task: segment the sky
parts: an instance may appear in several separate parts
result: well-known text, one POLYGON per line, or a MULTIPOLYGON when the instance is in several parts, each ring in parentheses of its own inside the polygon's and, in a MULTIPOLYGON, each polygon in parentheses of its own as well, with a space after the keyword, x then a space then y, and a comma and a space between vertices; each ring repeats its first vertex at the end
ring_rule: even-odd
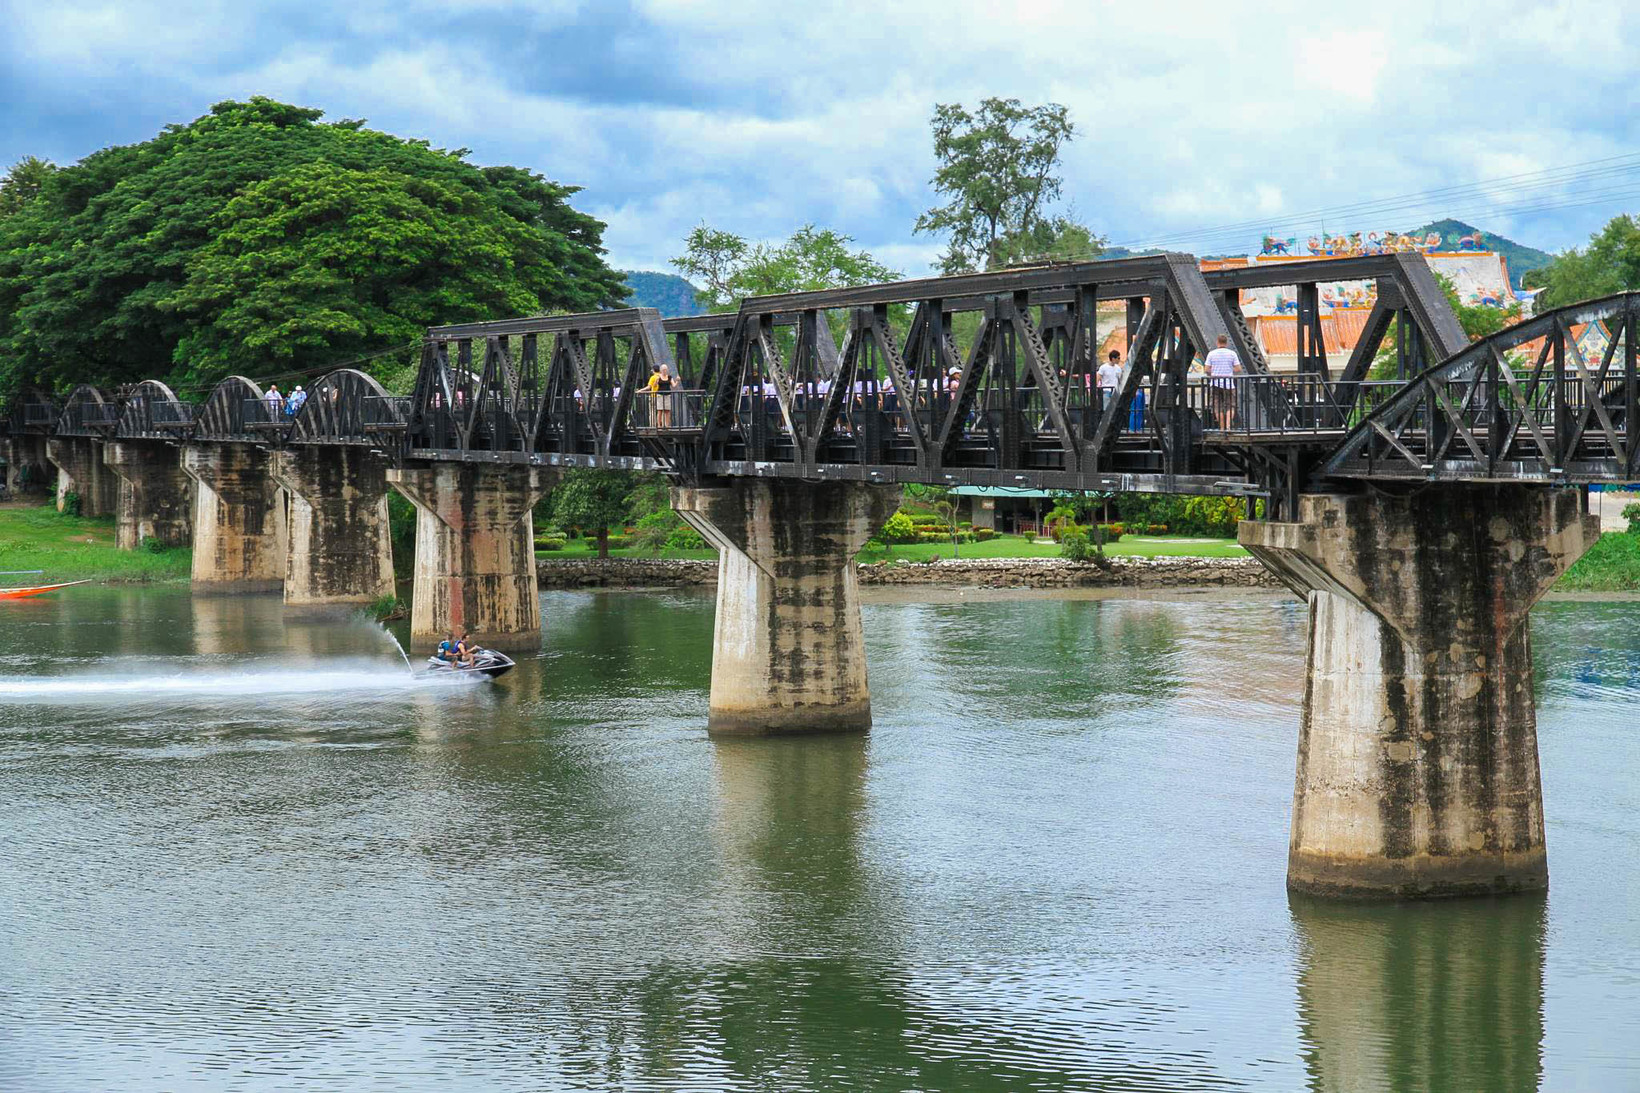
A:
POLYGON ((1115 244, 1158 244, 1202 254, 1255 250, 1264 231, 1303 239, 1320 231, 1409 229, 1445 213, 1550 251, 1581 244, 1610 217, 1640 205, 1640 88, 1631 59, 1640 52, 1640 13, 1615 5, 1493 2, 1482 6, 1376 0, 1372 5, 971 2, 967 0, 805 0, 804 4, 668 0, 443 0, 247 3, 212 0, 0 0, 9 40, 0 68, 0 166, 32 153, 65 164, 107 145, 138 142, 223 100, 266 95, 445 147, 469 147, 474 163, 513 163, 583 188, 574 203, 605 221, 610 262, 620 268, 665 270, 691 228, 703 223, 761 241, 783 238, 807 222, 838 230, 905 275, 927 273, 944 241, 911 231, 918 213, 938 203, 928 120, 936 103, 976 104, 987 95, 1066 104, 1078 131, 1064 153, 1061 207, 1115 244), (1343 208, 1404 195, 1429 195, 1369 211, 1343 208))

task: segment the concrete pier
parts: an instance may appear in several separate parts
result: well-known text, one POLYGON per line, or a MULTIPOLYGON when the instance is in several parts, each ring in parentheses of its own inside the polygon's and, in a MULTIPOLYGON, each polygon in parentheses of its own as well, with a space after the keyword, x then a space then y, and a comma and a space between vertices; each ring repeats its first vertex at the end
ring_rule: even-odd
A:
POLYGON ((104 464, 102 440, 89 437, 74 436, 54 437, 47 439, 47 457, 58 469, 56 505, 59 511, 65 510, 67 495, 73 491, 80 499, 80 516, 109 516, 116 512, 119 480, 104 464))
POLYGON ((387 470, 387 480, 418 508, 411 635, 416 648, 432 647, 450 630, 466 630, 479 645, 501 649, 529 648, 540 641, 540 616, 530 511, 547 486, 552 471, 525 466, 438 463, 387 470))
POLYGON ((276 453, 270 468, 275 480, 288 493, 288 547, 284 583, 284 603, 290 609, 305 609, 372 602, 395 592, 388 510, 387 464, 380 454, 362 447, 295 445, 276 453))
POLYGON ((716 488, 674 488, 672 507, 720 551, 709 721, 709 732, 728 734, 766 734, 865 730, 871 726, 871 708, 854 557, 900 502, 900 488, 851 483, 811 483, 782 480, 738 479, 716 488))
POLYGON ((1527 615, 1533 604, 1599 536, 1598 519, 1581 512, 1578 492, 1521 486, 1429 486, 1405 497, 1380 494, 1304 496, 1298 523, 1243 522, 1241 543, 1310 604, 1309 648, 1290 841, 1288 884, 1293 890, 1331 896, 1423 897, 1539 890, 1548 885, 1527 615))
POLYGON ((47 438, 42 435, 22 434, 5 438, 0 444, 6 458, 5 485, 13 498, 26 493, 43 493, 48 489, 53 472, 47 456, 47 438))
POLYGON ((119 479, 116 509, 116 542, 119 549, 136 550, 144 539, 155 539, 167 547, 189 546, 191 540, 192 490, 190 481, 182 468, 180 447, 160 441, 109 441, 103 448, 104 463, 119 479))
POLYGON ((194 538, 192 586, 195 593, 241 593, 279 591, 282 586, 286 562, 287 534, 285 497, 271 474, 272 453, 254 445, 225 443, 221 444, 188 444, 183 451, 183 469, 195 484, 193 515, 194 538))

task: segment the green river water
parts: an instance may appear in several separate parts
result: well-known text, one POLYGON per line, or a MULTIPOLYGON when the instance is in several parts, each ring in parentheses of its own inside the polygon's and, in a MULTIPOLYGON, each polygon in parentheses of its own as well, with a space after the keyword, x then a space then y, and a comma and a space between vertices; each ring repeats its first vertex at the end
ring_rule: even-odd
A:
POLYGON ((1277 596, 1146 598, 945 595, 936 602, 873 600, 864 607, 876 727, 864 737, 719 742, 704 734, 713 611, 709 597, 660 593, 545 593, 543 646, 499 683, 442 686, 412 679, 388 635, 365 621, 287 621, 276 598, 192 599, 185 590, 81 588, 0 611, 0 1090, 157 1090, 1640 1090, 1640 603, 1546 602, 1533 615, 1541 751, 1552 880, 1548 898, 1364 907, 1305 903, 1284 891, 1285 852, 1303 671, 1304 608, 1277 596))

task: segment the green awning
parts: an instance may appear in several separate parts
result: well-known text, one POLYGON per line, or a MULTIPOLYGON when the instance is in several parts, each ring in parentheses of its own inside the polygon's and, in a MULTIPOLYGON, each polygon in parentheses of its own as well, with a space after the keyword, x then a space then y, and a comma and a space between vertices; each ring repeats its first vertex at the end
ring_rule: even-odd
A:
POLYGON ((996 498, 1041 499, 1051 499, 1060 495, 1066 491, 1050 491, 1013 487, 969 486, 959 486, 949 489, 951 494, 961 496, 996 498))

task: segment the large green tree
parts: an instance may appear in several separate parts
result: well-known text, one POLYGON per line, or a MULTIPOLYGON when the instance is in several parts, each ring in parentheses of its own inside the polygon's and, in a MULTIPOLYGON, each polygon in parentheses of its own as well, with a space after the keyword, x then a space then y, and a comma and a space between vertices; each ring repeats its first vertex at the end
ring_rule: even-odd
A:
POLYGON ((1632 215, 1624 214, 1611 219, 1601 231, 1591 236, 1589 245, 1583 250, 1572 248, 1559 255, 1532 280, 1545 286, 1536 304, 1539 310, 1640 288, 1640 224, 1632 215))
POLYGON ((779 245, 751 244, 740 236, 702 224, 689 234, 684 254, 670 260, 674 268, 706 285, 698 293, 699 304, 716 313, 736 309, 744 297, 857 286, 899 279, 901 274, 885 266, 866 251, 851 249, 852 238, 808 223, 779 245))
POLYGON ((0 225, 0 392, 28 384, 115 383, 156 376, 203 385, 230 371, 259 376, 314 370, 406 343, 424 325, 553 310, 588 310, 618 304, 626 292, 620 276, 602 261, 601 223, 568 206, 575 189, 513 167, 480 168, 465 161, 465 150, 447 151, 365 128, 361 121, 320 122, 322 112, 258 98, 220 104, 191 124, 170 126, 149 142, 101 151, 42 177, 36 194, 0 225))
POLYGON ((7 219, 22 211, 38 194, 45 182, 56 169, 53 163, 29 155, 13 165, 0 181, 0 219, 7 219))
POLYGON ((1066 106, 1050 103, 1026 108, 1018 99, 987 98, 972 112, 960 104, 937 104, 931 122, 934 150, 938 166, 931 185, 947 202, 921 214, 914 225, 915 232, 947 235, 947 248, 940 265, 946 274, 994 268, 1031 259, 1092 258, 1102 250, 1103 240, 1067 216, 1050 216, 1048 209, 1061 192, 1062 181, 1057 172, 1063 147, 1075 136, 1066 106))
POLYGON ((577 468, 565 471, 561 480, 552 491, 553 518, 562 527, 579 529, 582 533, 595 535, 599 558, 608 558, 610 527, 622 523, 629 515, 633 491, 640 485, 640 477, 633 472, 577 468))

